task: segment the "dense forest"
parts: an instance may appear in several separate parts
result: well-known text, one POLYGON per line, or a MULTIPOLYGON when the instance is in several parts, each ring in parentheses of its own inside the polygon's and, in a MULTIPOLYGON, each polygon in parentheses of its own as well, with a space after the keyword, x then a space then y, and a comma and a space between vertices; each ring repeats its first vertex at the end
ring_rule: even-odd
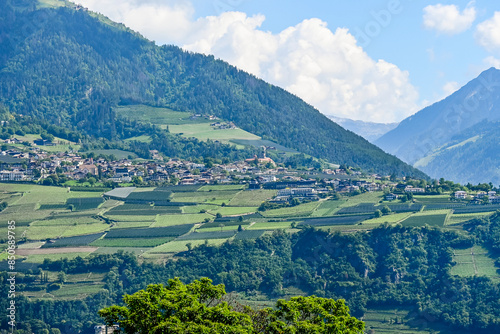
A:
POLYGON ((366 170, 387 174, 410 175, 417 177, 426 177, 423 173, 405 164, 395 157, 388 155, 362 138, 338 126, 308 104, 291 94, 210 56, 186 52, 175 46, 158 46, 126 28, 99 15, 71 7, 41 8, 35 0, 1 1, 0 7, 0 100, 11 112, 45 119, 58 126, 75 127, 91 135, 112 139, 120 138, 119 122, 112 107, 117 105, 142 103, 154 106, 166 106, 176 110, 216 115, 237 125, 243 129, 304 153, 337 163, 360 167, 366 170))
MULTIPOLYGON (((306 227, 294 235, 279 231, 255 240, 236 240, 217 246, 202 245, 180 254, 163 265, 140 263, 133 255, 121 252, 113 255, 97 255, 82 259, 51 261, 47 259, 41 267, 45 270, 61 271, 65 273, 106 272, 105 288, 95 295, 79 301, 44 301, 28 302, 23 296, 18 299, 18 315, 25 320, 24 329, 38 333, 35 328, 58 328, 67 333, 79 330, 90 333, 92 321, 98 321, 97 311, 101 308, 120 302, 124 293, 132 294, 152 283, 165 283, 171 278, 178 277, 186 283, 208 276, 216 284, 224 284, 227 291, 239 292, 250 298, 258 292, 273 298, 281 297, 291 288, 302 291, 306 294, 336 299, 345 298, 353 316, 362 317, 368 308, 385 305, 411 307, 415 324, 439 323, 453 329, 473 333, 492 333, 500 331, 500 305, 498 284, 485 277, 460 277, 451 275, 453 249, 466 248, 477 243, 490 250, 492 256, 499 258, 500 240, 500 211, 489 218, 472 220, 465 225, 467 234, 427 227, 420 228, 384 225, 370 232, 360 232, 349 234, 331 233, 306 227)), ((31 272, 19 278, 20 289, 29 289, 29 283, 40 279, 40 272, 31 272)), ((1 293, 7 293, 6 274, 0 278, 1 293)), ((6 300, 2 299, 0 307, 6 307, 6 300)), ((6 328, 5 318, 1 327, 6 328)))

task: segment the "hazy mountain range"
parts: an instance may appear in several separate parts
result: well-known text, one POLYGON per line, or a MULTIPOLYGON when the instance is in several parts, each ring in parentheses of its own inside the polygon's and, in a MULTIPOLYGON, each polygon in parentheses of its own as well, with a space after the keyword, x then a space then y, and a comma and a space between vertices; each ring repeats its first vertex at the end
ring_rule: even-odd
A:
POLYGON ((380 123, 366 122, 358 120, 354 120, 332 116, 329 116, 329 118, 346 129, 351 131, 361 136, 370 142, 373 143, 379 138, 386 133, 398 126, 399 123, 380 123))

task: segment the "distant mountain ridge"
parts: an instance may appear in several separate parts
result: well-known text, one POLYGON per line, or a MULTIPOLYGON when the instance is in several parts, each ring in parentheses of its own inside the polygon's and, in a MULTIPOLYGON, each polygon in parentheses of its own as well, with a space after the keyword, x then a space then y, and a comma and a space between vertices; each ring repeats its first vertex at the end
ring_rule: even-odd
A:
POLYGON ((386 151, 419 168, 433 177, 443 177, 462 183, 470 183, 489 182, 500 183, 500 171, 498 167, 500 163, 499 141, 500 127, 500 69, 490 68, 448 97, 420 111, 414 115, 402 121, 398 127, 376 140, 374 143, 386 151))
POLYGON ((399 123, 383 123, 367 122, 358 120, 354 120, 332 116, 329 116, 329 118, 346 129, 351 131, 364 138, 370 142, 373 143, 379 138, 391 130, 398 126, 399 123))
POLYGON ((103 16, 67 2, 21 0, 14 3, 0 1, 0 35, 4 36, 0 42, 0 102, 9 107, 10 111, 20 114, 26 114, 49 120, 57 125, 73 127, 101 137, 120 139, 122 130, 112 107, 120 104, 143 104, 169 107, 175 110, 212 114, 235 123, 240 128, 301 152, 336 163, 360 167, 366 170, 385 174, 412 175, 416 177, 426 177, 426 175, 339 126, 297 97, 213 57, 184 51, 174 46, 158 46, 122 25, 112 22, 103 16), (30 29, 23 29, 31 21, 30 29))

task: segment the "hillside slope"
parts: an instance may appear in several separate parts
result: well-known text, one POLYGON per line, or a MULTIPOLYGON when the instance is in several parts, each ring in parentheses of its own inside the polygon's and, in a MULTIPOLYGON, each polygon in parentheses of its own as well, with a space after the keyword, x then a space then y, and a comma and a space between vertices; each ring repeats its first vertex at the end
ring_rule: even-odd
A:
POLYGON ((449 97, 426 108, 401 122, 399 126, 374 142, 388 152, 411 164, 435 178, 443 177, 447 179, 462 183, 500 183, 500 154, 498 153, 500 128, 500 70, 491 67, 449 97))
POLYGON ((493 121, 500 120, 500 70, 490 68, 482 73, 459 90, 447 98, 424 109, 402 121, 400 125, 377 140, 375 144, 388 152, 397 156, 408 163, 413 164, 422 158, 430 154, 436 149, 448 143, 451 139, 462 131, 484 120, 493 121))
POLYGON ((495 185, 500 184, 500 160, 499 156, 500 138, 500 122, 490 122, 484 121, 461 132, 455 136, 445 145, 437 149, 427 156, 416 162, 415 166, 424 171, 432 177, 437 178, 445 175, 447 179, 464 184, 469 183, 475 184, 480 183, 487 183, 491 182, 495 185))
POLYGON ((47 8, 34 0, 16 1, 16 8, 5 2, 0 3, 0 81, 0 102, 8 106, 12 112, 32 115, 49 120, 59 125, 78 127, 94 135, 110 138, 119 137, 120 133, 112 106, 119 104, 139 103, 219 116, 234 123, 243 129, 290 148, 337 163, 358 166, 368 171, 425 177, 423 173, 405 164, 395 157, 387 154, 362 138, 342 128, 297 97, 211 56, 186 52, 175 46, 158 46, 123 26, 112 22, 104 17, 67 3, 63 7, 47 8))

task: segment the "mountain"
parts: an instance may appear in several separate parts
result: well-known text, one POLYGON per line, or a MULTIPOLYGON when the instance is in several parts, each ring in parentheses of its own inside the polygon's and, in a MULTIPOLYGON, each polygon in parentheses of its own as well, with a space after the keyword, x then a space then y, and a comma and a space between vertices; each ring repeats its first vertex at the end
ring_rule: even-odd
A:
POLYGON ((479 76, 445 99, 425 108, 412 116, 402 121, 399 126, 375 141, 376 145, 436 178, 443 177, 457 182, 466 183, 492 182, 496 184, 500 183, 500 172, 497 168, 500 164, 500 155, 498 154, 500 126, 500 70, 493 68, 483 71, 479 76))
POLYGON ((397 127, 398 123, 382 123, 366 122, 358 120, 354 120, 332 116, 329 116, 330 119, 344 128, 353 132, 364 138, 370 142, 373 143, 379 138, 391 130, 397 127))
POLYGON ((158 46, 122 25, 113 22, 101 15, 90 12, 80 6, 61 1, 18 0, 0 2, 0 101, 13 113, 29 115, 48 120, 54 124, 83 130, 92 135, 113 139, 124 139, 113 107, 119 104, 142 104, 182 111, 214 115, 234 123, 240 128, 282 145, 332 162, 354 166, 380 173, 426 177, 423 173, 384 152, 364 139, 339 126, 304 101, 280 88, 269 84, 214 57, 184 51, 175 46, 158 46))
POLYGON ((485 120, 453 136, 448 143, 437 149, 427 156, 417 161, 414 165, 437 179, 440 175, 456 182, 464 184, 469 183, 475 184, 480 183, 492 183, 496 185, 500 184, 500 159, 499 155, 500 141, 500 121, 490 122, 485 120))

